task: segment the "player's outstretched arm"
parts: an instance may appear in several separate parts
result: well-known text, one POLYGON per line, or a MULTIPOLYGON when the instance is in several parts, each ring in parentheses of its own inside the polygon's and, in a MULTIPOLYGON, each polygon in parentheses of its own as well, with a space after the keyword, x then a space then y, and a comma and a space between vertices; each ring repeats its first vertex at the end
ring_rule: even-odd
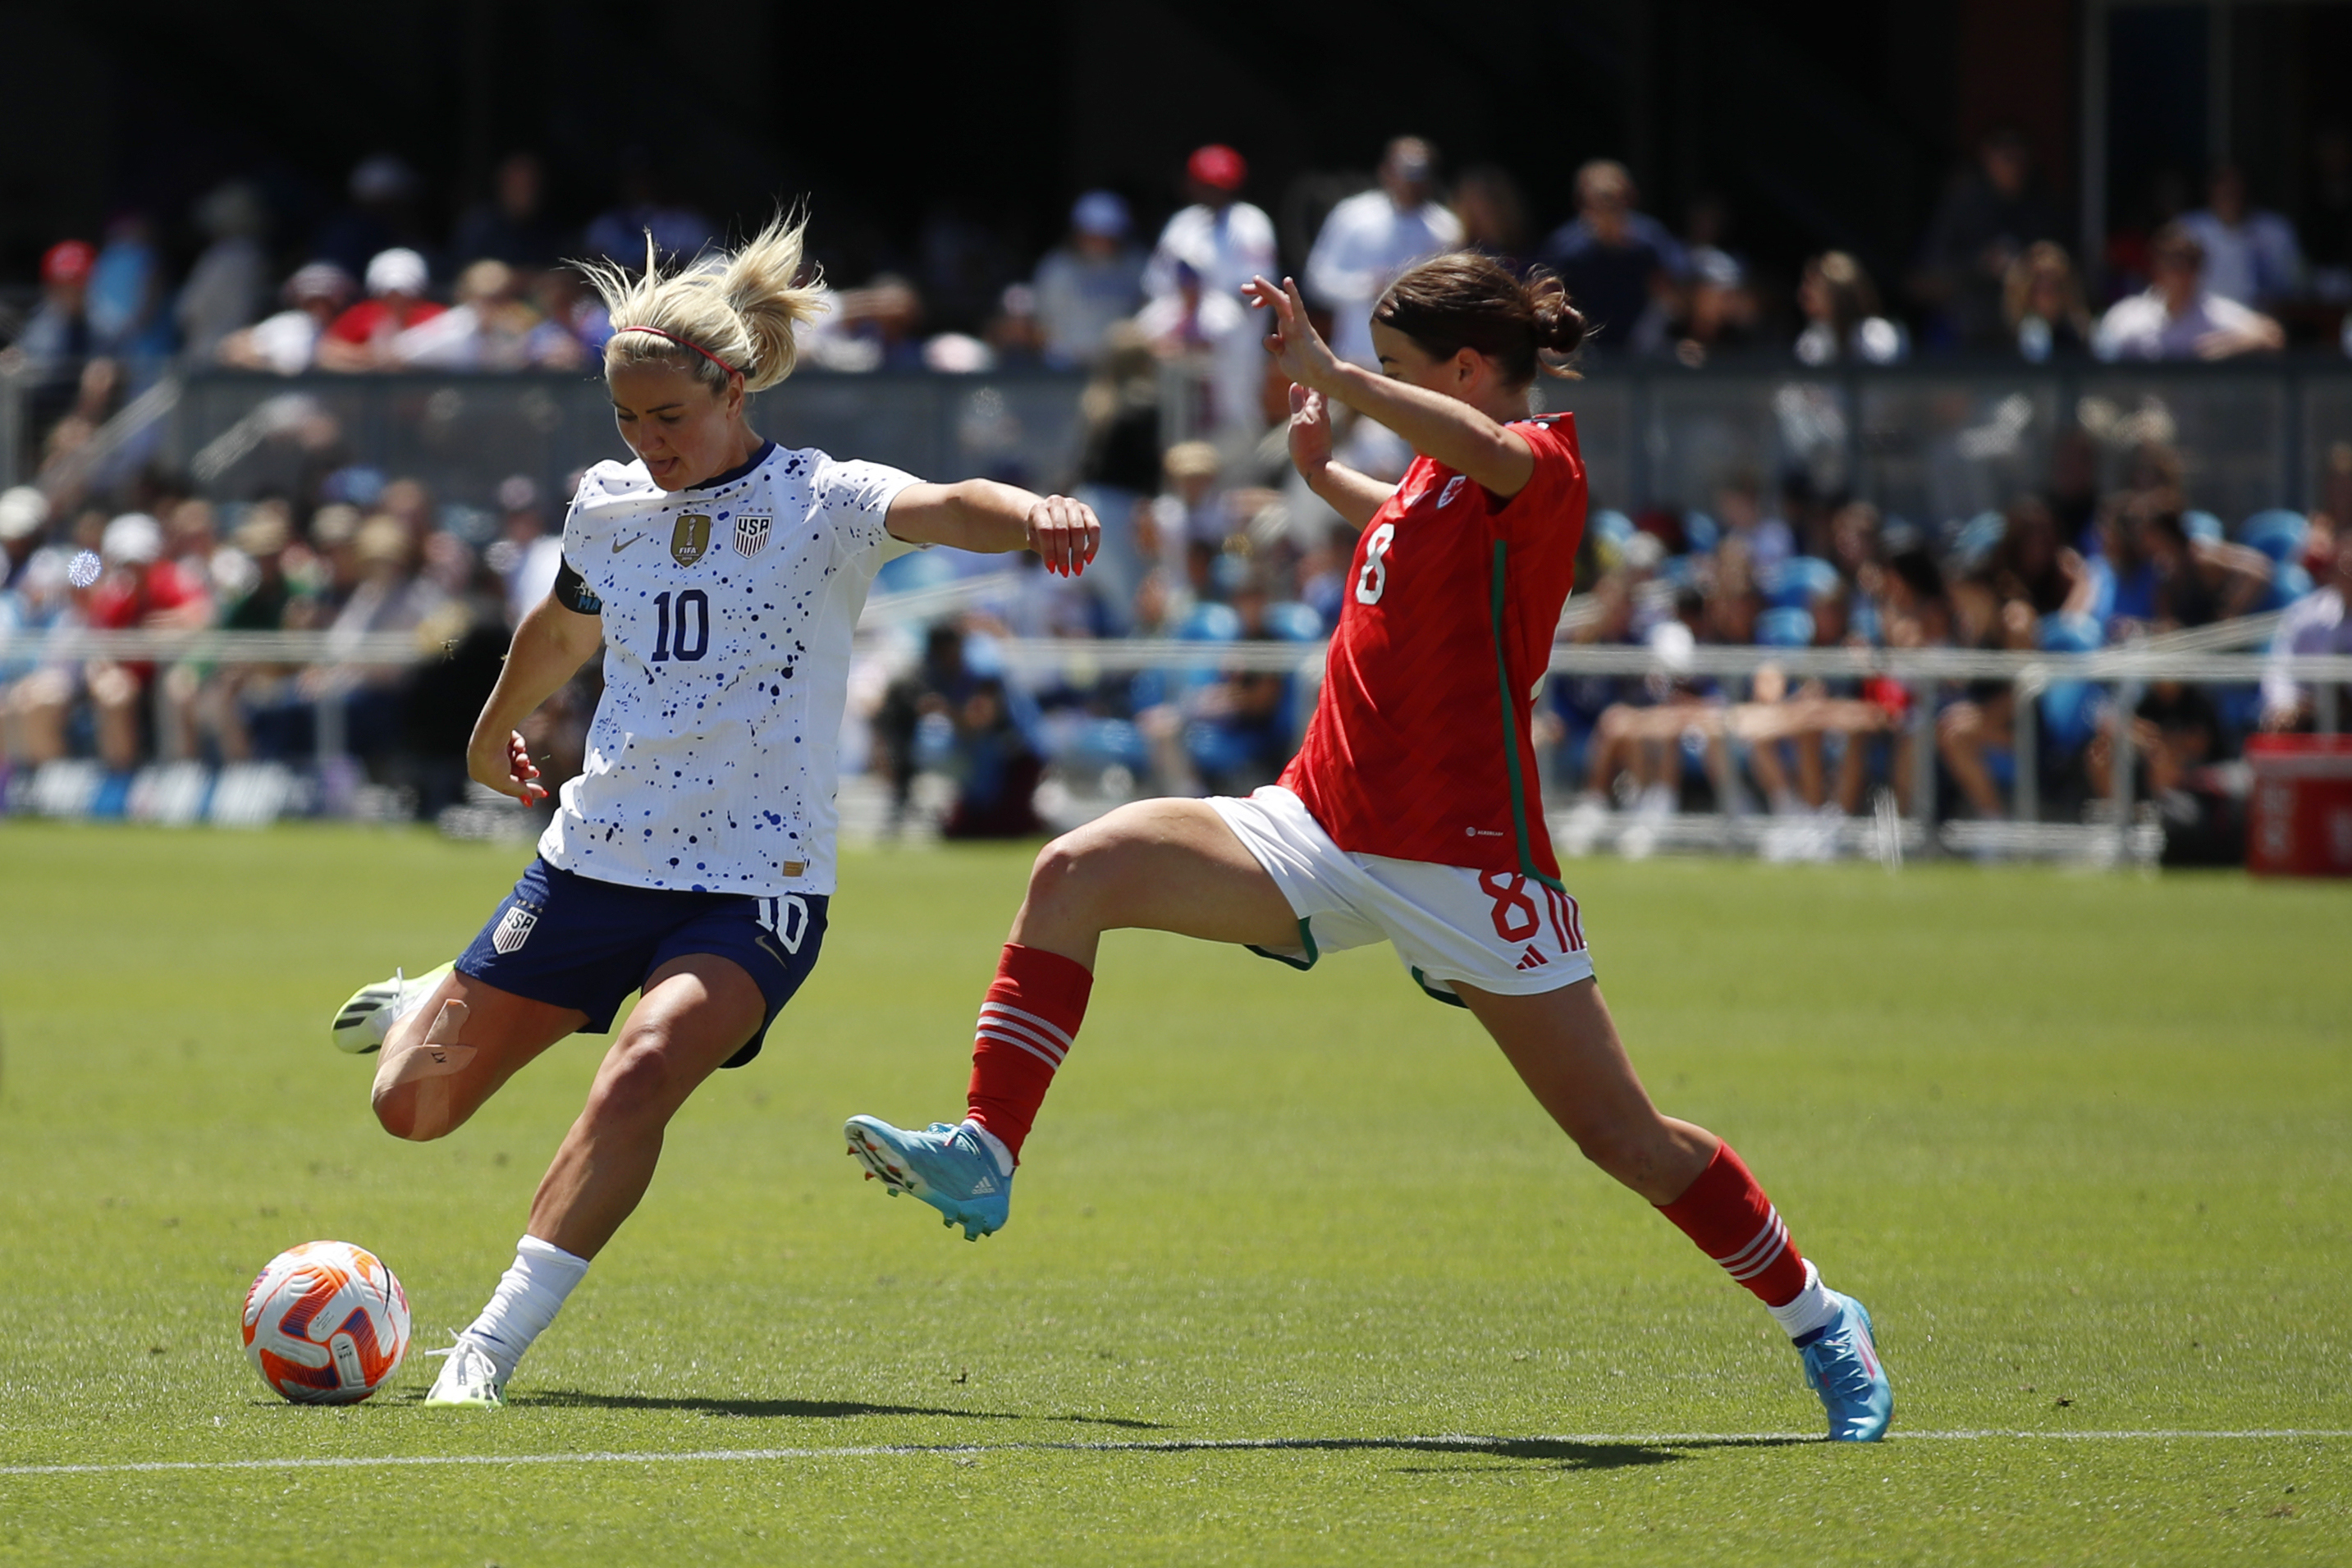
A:
POLYGON ((1252 304, 1271 313, 1275 326, 1267 346, 1291 382, 1344 404, 1396 432, 1417 452, 1468 477, 1506 499, 1525 486, 1534 473, 1534 455, 1523 437, 1462 400, 1375 374, 1337 358, 1312 326, 1296 282, 1286 277, 1279 287, 1260 277, 1243 287, 1252 304))
POLYGON ((601 616, 572 612, 551 595, 526 615, 513 637, 500 676, 473 730, 467 753, 469 777, 528 805, 548 795, 517 727, 568 681, 602 643, 601 616))
POLYGON ((888 509, 885 524, 892 536, 908 543, 945 545, 981 553, 1003 553, 1026 549, 1039 555, 1049 570, 1066 576, 1077 576, 1095 557, 1100 543, 1100 524, 1089 506, 1064 496, 1041 497, 1016 486, 980 478, 950 485, 916 484, 898 491, 888 509))

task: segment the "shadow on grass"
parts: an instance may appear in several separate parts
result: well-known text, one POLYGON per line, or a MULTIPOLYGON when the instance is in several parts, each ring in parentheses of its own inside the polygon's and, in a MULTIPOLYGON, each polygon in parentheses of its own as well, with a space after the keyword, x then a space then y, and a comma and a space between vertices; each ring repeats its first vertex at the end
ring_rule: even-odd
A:
MULTIPOLYGON (((1692 1450, 1774 1448, 1818 1443, 1818 1439, 1790 1438, 1697 1439, 1649 1442, 1601 1442, 1552 1439, 1500 1439, 1474 1443, 1419 1442, 1409 1439, 1362 1445, 1507 1461, 1511 1463, 1484 1467, 1497 1470, 1537 1468, 1568 1471, 1599 1471, 1671 1464, 1690 1458, 1692 1450)), ((1399 1474, 1463 1474, 1464 1467, 1410 1466, 1400 1469, 1399 1474)))
POLYGON ((995 1421, 1045 1420, 1141 1430, 1162 1430, 1162 1424, 1135 1419, 1076 1416, 1033 1416, 1016 1413, 936 1407, 903 1406, 853 1401, 719 1398, 600 1394, 576 1390, 553 1389, 509 1396, 506 1403, 516 1407, 563 1408, 688 1412, 725 1417, 761 1419, 837 1419, 875 1416, 955 1417, 995 1421))

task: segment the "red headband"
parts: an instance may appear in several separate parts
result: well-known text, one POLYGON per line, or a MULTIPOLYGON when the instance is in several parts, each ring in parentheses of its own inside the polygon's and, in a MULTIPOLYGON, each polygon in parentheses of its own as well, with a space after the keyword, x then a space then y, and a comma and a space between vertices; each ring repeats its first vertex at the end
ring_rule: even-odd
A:
POLYGON ((729 364, 690 340, 658 328, 639 325, 621 328, 616 330, 650 333, 688 348, 701 355, 730 376, 743 376, 745 372, 729 364))

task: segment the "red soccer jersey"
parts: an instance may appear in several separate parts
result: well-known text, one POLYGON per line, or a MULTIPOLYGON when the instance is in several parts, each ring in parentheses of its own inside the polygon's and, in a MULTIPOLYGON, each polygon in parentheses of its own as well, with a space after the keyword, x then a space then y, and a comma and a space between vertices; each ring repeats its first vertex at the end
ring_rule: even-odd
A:
POLYGON ((1542 816, 1530 727, 1533 704, 1572 579, 1588 500, 1571 415, 1554 414, 1511 424, 1534 452, 1534 476, 1507 503, 1433 459, 1419 456, 1361 534, 1354 555, 1352 585, 1329 646, 1325 685, 1302 747, 1281 779, 1343 851, 1496 872, 1559 875, 1542 816))

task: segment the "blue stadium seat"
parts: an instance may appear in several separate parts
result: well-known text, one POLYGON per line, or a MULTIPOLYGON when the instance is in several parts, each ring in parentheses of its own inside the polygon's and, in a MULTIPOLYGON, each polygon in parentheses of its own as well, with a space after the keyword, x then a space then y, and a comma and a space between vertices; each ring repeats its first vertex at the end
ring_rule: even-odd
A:
POLYGON ((2282 508, 2273 508, 2253 514, 2241 526, 2240 540, 2282 564, 2294 560, 2302 554, 2308 534, 2308 520, 2303 514, 2282 508))
POLYGON ((1179 627, 1177 633, 1179 640, 1195 642, 1232 642, 1238 638, 1241 629, 1240 617, 1230 606, 1213 601, 1203 601, 1194 606, 1179 627))
POLYGON ((1810 611, 1798 606, 1781 605, 1765 610, 1758 616, 1754 632, 1754 641, 1759 646, 1794 648, 1811 646, 1815 632, 1815 621, 1810 611))
POLYGON ((1835 567, 1826 560, 1811 557, 1793 557, 1763 569, 1758 575, 1758 587, 1772 607, 1804 609, 1816 600, 1834 592, 1839 580, 1835 567))
POLYGON ((1686 548, 1689 552, 1701 555, 1712 554, 1720 541, 1721 528, 1708 514, 1694 510, 1685 514, 1683 520, 1686 548))
POLYGON ((2210 511, 2190 510, 2182 514, 2181 521, 2184 531, 2191 540, 2221 541, 2225 537, 2225 528, 2221 518, 2210 511))

